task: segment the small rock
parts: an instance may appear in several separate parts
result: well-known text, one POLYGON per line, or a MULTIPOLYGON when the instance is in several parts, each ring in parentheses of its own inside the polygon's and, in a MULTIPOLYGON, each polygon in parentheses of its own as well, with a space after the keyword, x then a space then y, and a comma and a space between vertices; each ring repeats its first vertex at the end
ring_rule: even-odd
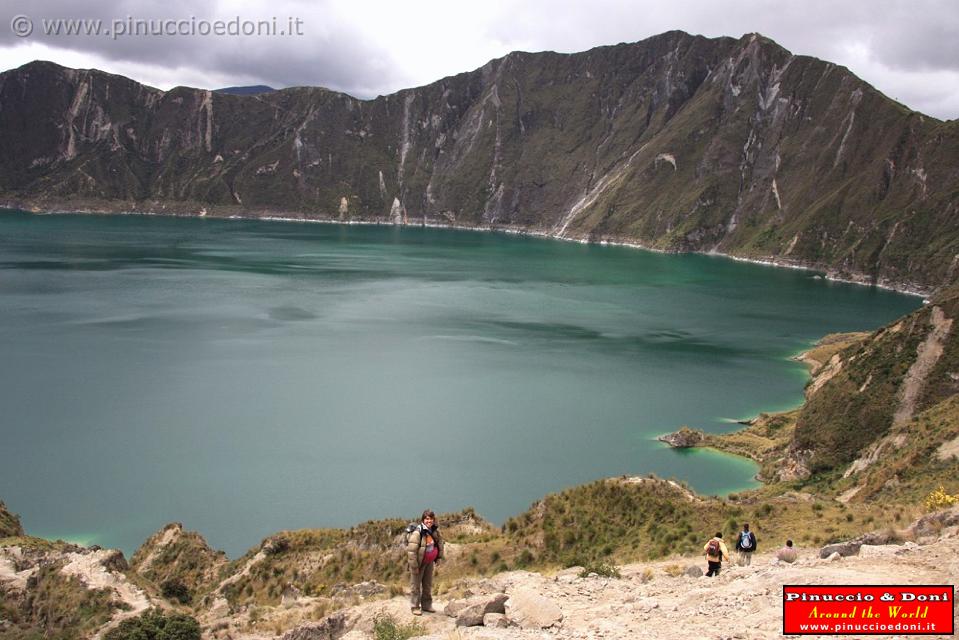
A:
POLYGON ((704 576, 704 571, 701 567, 694 565, 690 565, 685 569, 684 574, 688 577, 692 577, 696 578, 704 576))
POLYGON ((497 613, 488 613, 483 616, 482 623, 484 627, 493 628, 506 628, 509 626, 509 622, 505 614, 497 613))
POLYGON ((835 562, 840 560, 844 557, 838 552, 834 552, 826 558, 829 562, 835 562))

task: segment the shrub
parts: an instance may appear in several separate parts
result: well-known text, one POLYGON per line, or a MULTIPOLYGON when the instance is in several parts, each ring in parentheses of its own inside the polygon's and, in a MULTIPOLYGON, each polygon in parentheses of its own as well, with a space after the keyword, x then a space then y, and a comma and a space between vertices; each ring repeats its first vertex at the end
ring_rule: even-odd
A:
POLYGON ((933 511, 949 507, 959 503, 959 495, 951 495, 945 492, 944 486, 940 485, 937 489, 931 492, 926 498, 924 502, 926 510, 933 511))
POLYGON ((164 598, 176 601, 182 604, 188 604, 192 601, 192 596, 189 590, 183 582, 175 578, 162 582, 161 589, 161 593, 164 598))
POLYGON ((621 573, 616 566, 606 563, 595 563, 586 565, 580 573, 579 576, 584 578, 594 573, 600 576, 615 578, 621 578, 621 573))
POLYGON ((374 617, 373 632, 375 640, 406 640, 410 638, 425 634, 425 629, 421 624, 414 622, 403 625, 398 623, 392 615, 387 614, 374 617))
POLYGON ((198 623, 193 617, 180 614, 165 615, 157 610, 151 610, 141 616, 125 620, 116 628, 106 634, 103 640, 200 640, 201 636, 200 627, 198 623))
POLYGON ((533 555, 529 549, 524 549, 520 554, 516 560, 516 567, 526 567, 533 563, 535 559, 533 555))

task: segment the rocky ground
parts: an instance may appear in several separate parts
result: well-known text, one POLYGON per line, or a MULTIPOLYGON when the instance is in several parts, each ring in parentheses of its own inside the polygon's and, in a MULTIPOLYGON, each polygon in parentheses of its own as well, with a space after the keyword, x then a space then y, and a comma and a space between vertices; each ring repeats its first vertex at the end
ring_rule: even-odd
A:
MULTIPOLYGON (((404 596, 363 603, 339 612, 319 622, 303 625, 283 635, 284 640, 339 638, 354 640, 373 638, 373 620, 389 614, 400 624, 421 623, 424 637, 433 640, 483 639, 502 640, 541 638, 668 639, 761 639, 781 637, 783 584, 955 584, 959 573, 959 529, 953 525, 934 536, 919 537, 920 542, 879 545, 847 545, 828 558, 821 558, 821 549, 801 549, 794 565, 778 562, 773 551, 756 552, 750 567, 727 566, 718 578, 703 578, 704 561, 688 558, 620 566, 620 579, 593 574, 582 578, 578 567, 548 575, 515 570, 486 579, 463 582, 459 590, 463 597, 435 601, 437 612, 414 618, 404 596), (486 626, 458 626, 455 612, 463 619, 483 620, 482 609, 502 607, 506 615, 485 615, 486 626)), ((274 638, 269 633, 223 633, 237 640, 274 638)))

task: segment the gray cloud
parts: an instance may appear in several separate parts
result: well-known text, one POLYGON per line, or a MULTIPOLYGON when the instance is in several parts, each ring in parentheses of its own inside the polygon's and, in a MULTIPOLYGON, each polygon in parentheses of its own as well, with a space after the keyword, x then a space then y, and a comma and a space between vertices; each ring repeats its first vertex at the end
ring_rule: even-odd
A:
POLYGON ((204 9, 192 0, 105 0, 81 6, 69 0, 40 0, 27 6, 3 8, 0 47, 18 45, 30 41, 65 50, 97 55, 107 60, 153 65, 170 70, 169 77, 174 78, 176 69, 197 68, 207 74, 242 78, 274 86, 317 85, 356 94, 369 95, 399 79, 388 50, 348 24, 329 24, 326 14, 327 2, 277 2, 241 8, 208 5, 204 9), (43 20, 100 20, 107 29, 118 19, 129 33, 139 23, 146 30, 159 29, 163 20, 231 21, 272 22, 275 16, 278 28, 287 30, 289 18, 301 20, 302 35, 201 36, 159 35, 130 36, 48 35, 43 33, 43 20), (35 30, 28 39, 17 38, 7 26, 17 13, 30 16, 35 30))
MULTIPOLYGON (((223 78, 228 84, 261 83, 274 86, 319 85, 366 97, 436 80, 438 75, 462 72, 482 65, 491 55, 502 55, 514 49, 574 52, 605 44, 636 41, 675 28, 712 37, 760 32, 798 54, 811 55, 842 64, 890 96, 931 115, 950 118, 959 114, 959 4, 952 0, 877 0, 873 2, 812 0, 802 3, 784 3, 777 0, 690 0, 654 1, 595 0, 588 4, 571 0, 514 0, 477 6, 412 4, 407 8, 414 20, 389 32, 368 28, 376 15, 345 14, 343 0, 280 0, 240 4, 223 1, 201 5, 194 0, 100 0, 79 6, 68 0, 38 0, 0 7, 0 68, 5 50, 32 40, 62 50, 93 54, 107 61, 150 65, 172 85, 181 77, 223 78), (158 19, 185 19, 195 15, 199 19, 276 19, 284 25, 287 17, 302 18, 305 36, 137 37, 43 36, 38 24, 41 18, 158 19), (411 54, 408 44, 428 42, 438 34, 463 34, 462 45, 455 39, 426 60, 422 46, 411 54), (7 24, 17 13, 29 15, 38 26, 30 39, 15 38, 7 24)), ((372 12, 369 4, 358 10, 372 12)))

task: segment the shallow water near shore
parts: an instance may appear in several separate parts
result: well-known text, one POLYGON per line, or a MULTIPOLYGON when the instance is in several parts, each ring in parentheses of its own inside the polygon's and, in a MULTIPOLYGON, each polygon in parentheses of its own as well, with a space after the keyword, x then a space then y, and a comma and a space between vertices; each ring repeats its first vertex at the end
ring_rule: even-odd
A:
POLYGON ((736 430, 733 420, 801 403, 805 367, 788 358, 828 332, 874 329, 921 305, 920 298, 817 278, 812 272, 765 267, 704 255, 664 255, 622 247, 586 245, 505 234, 434 229, 125 216, 1 214, 0 222, 0 496, 34 535, 74 538, 131 552, 165 522, 180 521, 235 558, 271 532, 302 527, 340 527, 382 517, 412 518, 427 506, 441 512, 471 506, 498 524, 549 492, 603 477, 654 473, 686 481, 700 493, 720 494, 755 486, 753 463, 710 451, 683 454, 664 447, 654 437, 685 424, 715 433, 736 430))

